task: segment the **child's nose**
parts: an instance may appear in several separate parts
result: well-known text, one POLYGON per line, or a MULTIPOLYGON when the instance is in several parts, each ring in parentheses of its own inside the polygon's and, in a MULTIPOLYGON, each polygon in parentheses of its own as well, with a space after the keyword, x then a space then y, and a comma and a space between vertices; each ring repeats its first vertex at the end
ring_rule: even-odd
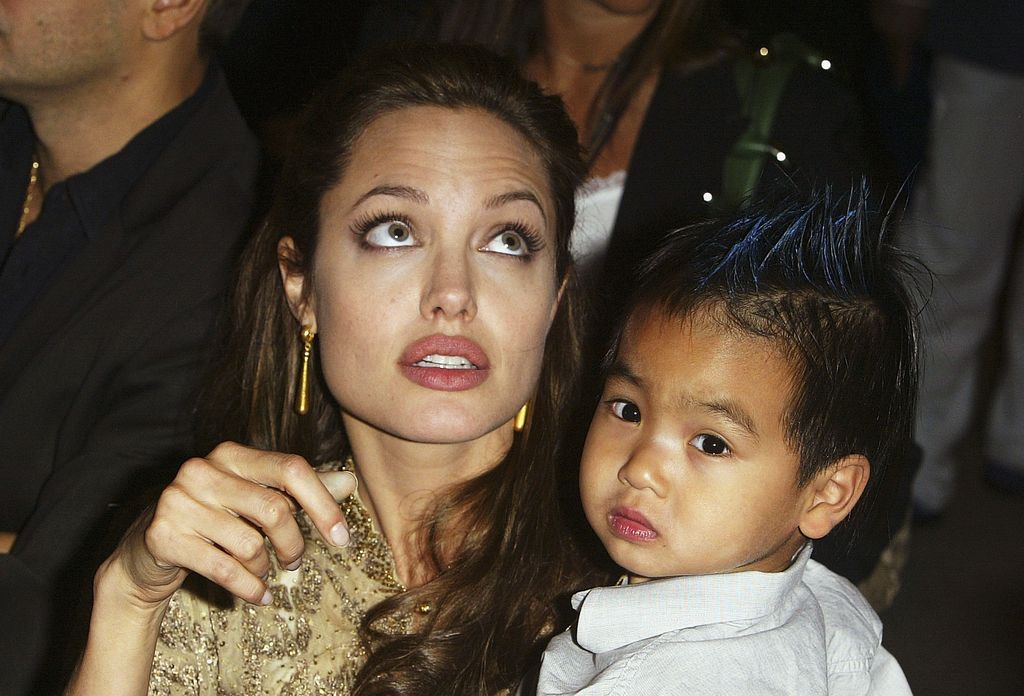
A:
POLYGON ((659 497, 664 497, 667 491, 664 473, 664 467, 667 454, 663 449, 655 444, 645 444, 633 449, 626 461, 620 468, 618 477, 621 482, 635 489, 641 490, 645 489, 649 490, 659 497))

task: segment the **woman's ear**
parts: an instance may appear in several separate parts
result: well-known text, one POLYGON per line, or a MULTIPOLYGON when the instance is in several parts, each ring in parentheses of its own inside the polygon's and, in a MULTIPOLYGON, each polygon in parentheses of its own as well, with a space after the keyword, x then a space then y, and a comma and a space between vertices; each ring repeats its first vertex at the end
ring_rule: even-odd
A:
POLYGON ((292 314, 301 325, 310 326, 315 333, 317 326, 312 297, 305 294, 305 275, 298 270, 301 266, 301 255, 295 247, 292 237, 285 236, 280 239, 277 246, 278 264, 287 301, 292 314))
POLYGON ((844 457, 818 474, 807 486, 808 496, 807 506, 800 517, 800 529, 804 536, 813 539, 819 539, 825 536, 837 525, 849 515, 865 490, 870 474, 870 464, 865 456, 857 454, 844 457))

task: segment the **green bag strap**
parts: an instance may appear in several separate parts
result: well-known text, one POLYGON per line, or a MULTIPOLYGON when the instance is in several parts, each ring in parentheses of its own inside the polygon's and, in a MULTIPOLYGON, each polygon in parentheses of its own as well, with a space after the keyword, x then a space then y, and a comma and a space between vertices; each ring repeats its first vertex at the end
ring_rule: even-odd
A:
POLYGON ((723 168, 723 185, 718 207, 730 211, 742 208, 755 190, 768 156, 784 161, 785 155, 771 144, 771 135, 781 96, 796 65, 800 62, 806 62, 816 67, 822 66, 822 57, 804 44, 795 35, 783 34, 773 38, 769 48, 762 48, 755 57, 745 56, 737 61, 734 72, 741 106, 741 115, 749 125, 733 146, 726 158, 723 168))

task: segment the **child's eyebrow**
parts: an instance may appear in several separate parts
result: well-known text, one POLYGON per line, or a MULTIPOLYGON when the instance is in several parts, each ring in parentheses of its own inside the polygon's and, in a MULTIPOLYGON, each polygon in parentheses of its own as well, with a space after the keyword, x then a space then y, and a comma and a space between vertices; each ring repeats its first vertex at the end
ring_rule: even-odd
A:
MULTIPOLYGON (((724 398, 701 399, 687 394, 682 394, 679 398, 680 406, 692 408, 696 407, 708 412, 725 418, 748 433, 755 440, 759 440, 759 435, 753 419, 746 410, 734 401, 724 398)), ((622 379, 639 388, 644 388, 643 380, 637 375, 619 358, 607 369, 606 380, 615 379, 622 379)))
POLYGON ((753 438, 757 440, 759 436, 753 420, 749 414, 738 404, 727 399, 695 400, 684 396, 684 401, 691 405, 695 405, 714 414, 724 417, 747 432, 753 438))
POLYGON ((606 373, 605 380, 615 378, 625 380, 638 387, 642 387, 642 379, 630 370, 628 366, 619 359, 616 359, 614 363, 609 367, 606 373))

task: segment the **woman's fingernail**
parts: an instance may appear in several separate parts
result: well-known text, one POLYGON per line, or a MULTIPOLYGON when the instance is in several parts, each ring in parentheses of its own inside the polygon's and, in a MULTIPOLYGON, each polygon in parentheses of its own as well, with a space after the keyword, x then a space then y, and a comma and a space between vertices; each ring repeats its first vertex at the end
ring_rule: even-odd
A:
POLYGON ((302 562, 302 558, 300 557, 291 563, 285 566, 286 570, 291 571, 295 571, 300 567, 302 562))
POLYGON ((320 479, 336 501, 342 501, 352 495, 352 492, 358 488, 358 479, 352 472, 346 471, 333 471, 329 472, 323 472, 319 474, 320 479))
POLYGON ((268 588, 264 593, 260 601, 260 604, 265 606, 271 604, 273 600, 272 594, 268 588))
POLYGON ((332 542, 337 546, 342 547, 347 546, 350 540, 349 532, 346 526, 341 521, 331 528, 330 535, 332 542))

